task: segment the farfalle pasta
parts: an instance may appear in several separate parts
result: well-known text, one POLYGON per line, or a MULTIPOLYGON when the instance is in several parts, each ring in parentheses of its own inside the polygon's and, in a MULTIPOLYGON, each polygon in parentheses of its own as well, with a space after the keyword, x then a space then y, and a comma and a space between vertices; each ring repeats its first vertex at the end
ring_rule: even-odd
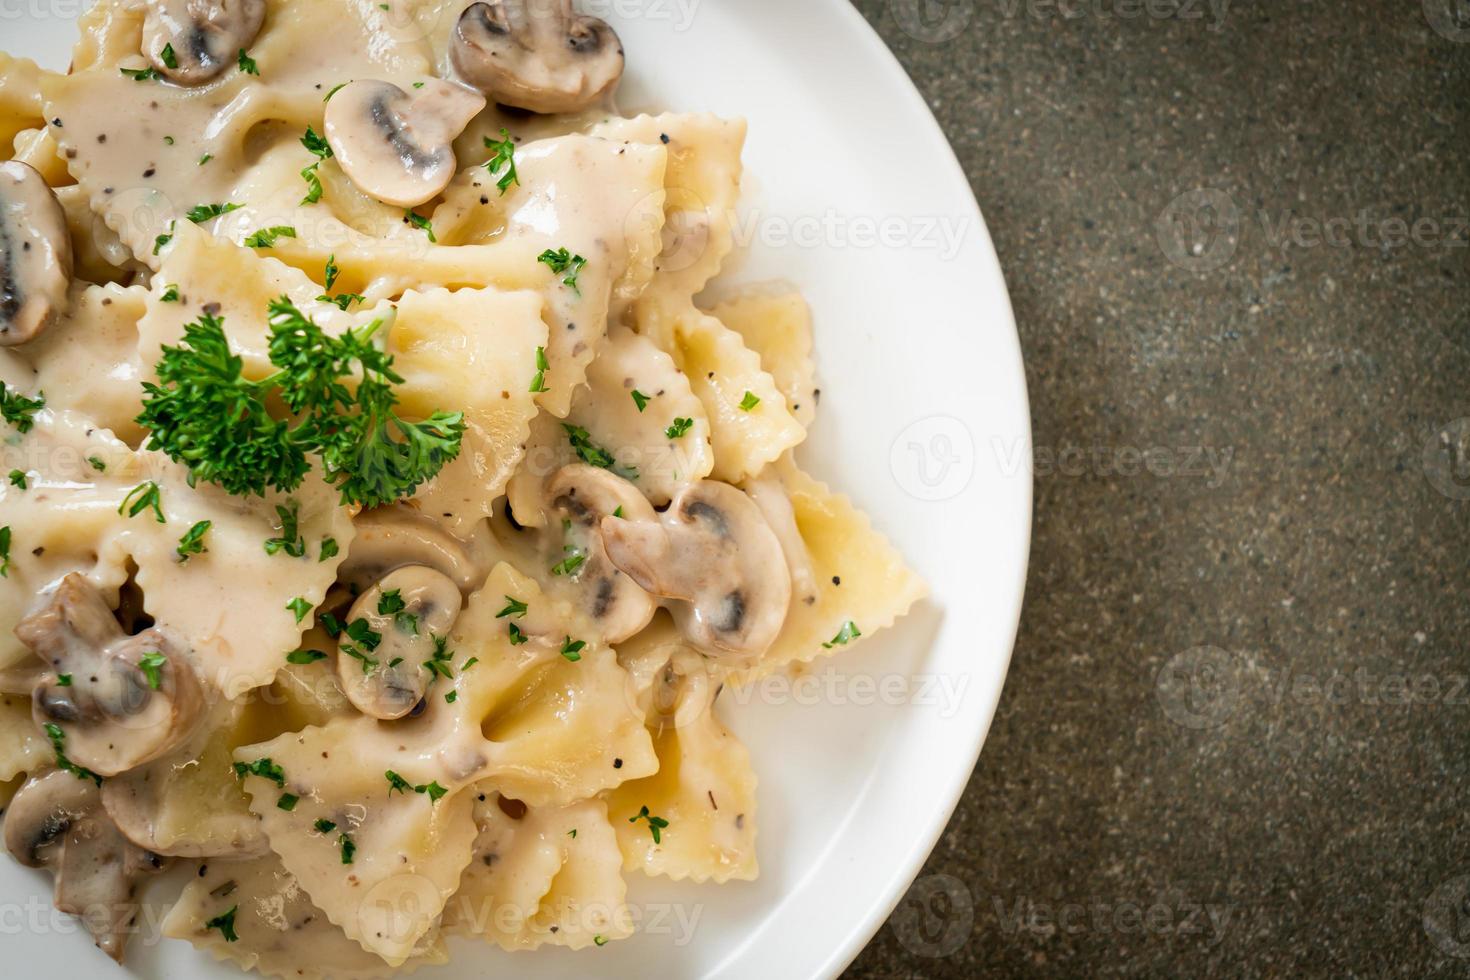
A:
POLYGON ((270 976, 378 977, 447 959, 446 936, 474 937, 513 952, 563 945, 587 955, 636 932, 626 874, 719 883, 758 876, 759 785, 749 754, 722 721, 721 690, 846 650, 904 615, 925 587, 854 505, 802 471, 793 457, 819 407, 809 309, 790 287, 722 288, 718 306, 700 300, 732 251, 745 123, 702 114, 619 116, 610 109, 625 55, 611 26, 560 2, 432 0, 102 0, 86 13, 67 74, 0 54, 0 704, 0 776, 6 848, 22 863, 52 871, 58 907, 83 916, 99 947, 120 960, 147 879, 171 861, 199 864, 162 928, 217 957, 270 976))

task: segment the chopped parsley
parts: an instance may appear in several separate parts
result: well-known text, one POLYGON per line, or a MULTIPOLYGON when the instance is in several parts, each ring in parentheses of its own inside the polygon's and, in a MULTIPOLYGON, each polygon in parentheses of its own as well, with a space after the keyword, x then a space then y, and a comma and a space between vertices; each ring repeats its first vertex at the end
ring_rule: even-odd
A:
POLYGON ((693 424, 693 419, 685 417, 677 417, 664 431, 665 436, 670 439, 680 438, 688 432, 693 424))
POLYGON ((349 834, 345 833, 339 836, 339 842, 341 857, 341 864, 350 866, 353 862, 356 846, 349 834))
POLYGON ((508 629, 509 639, 512 646, 520 645, 528 642, 528 639, 522 630, 514 623, 508 623, 508 629))
POLYGON ((611 468, 615 461, 612 455, 591 441, 590 433, 586 429, 576 425, 563 422, 562 427, 567 435, 573 450, 582 461, 598 468, 611 468))
POLYGON ((161 652, 153 651, 143 655, 140 659, 138 664, 139 668, 144 674, 150 688, 157 690, 161 689, 162 677, 162 670, 168 660, 161 652))
POLYGON ((340 268, 335 262, 335 253, 329 255, 324 267, 324 289, 330 291, 335 284, 340 273, 340 268))
POLYGON ((87 460, 92 467, 99 472, 106 472, 107 466, 106 462, 96 456, 90 456, 87 460))
POLYGON ((11 563, 10 553, 12 536, 11 526, 0 527, 0 577, 8 577, 8 573, 11 563))
POLYGON ((300 624, 311 611, 313 607, 311 603, 303 597, 298 596, 289 602, 285 608, 294 614, 296 623, 300 624))
POLYGON ((744 396, 739 404, 739 408, 743 411, 749 412, 757 406, 760 402, 760 398, 753 393, 747 390, 744 394, 744 396))
POLYGON ((536 347, 536 366, 537 370, 534 376, 529 389, 530 393, 538 393, 550 390, 545 383, 545 372, 550 368, 547 360, 544 347, 536 347))
POLYGON ((547 249, 538 256, 538 261, 547 264, 554 274, 564 274, 562 280, 563 284, 579 292, 577 280, 580 273, 588 260, 579 255, 572 255, 566 247, 555 250, 547 249))
POLYGON ((66 757, 64 750, 65 734, 59 726, 53 723, 46 723, 43 728, 51 743, 55 752, 57 767, 62 770, 70 773, 80 779, 92 779, 96 785, 100 786, 102 782, 102 777, 91 770, 78 766, 66 757))
POLYGON ((451 704, 456 702, 458 694, 457 690, 452 690, 446 693, 445 698, 446 703, 450 703, 451 704))
POLYGON ((234 495, 264 494, 269 487, 289 493, 299 487, 309 469, 308 452, 321 456, 327 478, 338 487, 343 505, 379 506, 409 495, 459 454, 464 424, 463 414, 436 412, 423 421, 407 422, 394 412, 398 400, 392 386, 404 380, 392 370, 393 358, 372 343, 383 319, 332 338, 283 296, 269 305, 271 331, 269 355, 278 372, 256 382, 242 377, 243 359, 232 353, 220 318, 207 314, 187 326, 181 346, 165 348, 156 369, 160 383, 145 382, 143 410, 136 421, 152 432, 147 446, 189 466, 192 477, 216 483, 234 495), (270 414, 267 400, 275 391, 294 418, 280 421, 270 414), (342 380, 361 375, 353 391, 342 380))
POLYGON ((514 617, 519 618, 524 617, 528 610, 528 606, 526 603, 508 595, 504 595, 508 605, 497 614, 496 618, 514 617))
POLYGON ((345 83, 340 83, 335 86, 324 96, 323 101, 324 103, 330 100, 332 96, 336 94, 337 92, 348 84, 344 82, 345 83))
POLYGON ((212 528, 212 521, 204 520, 193 525, 186 534, 181 537, 176 550, 181 562, 187 561, 190 556, 203 553, 207 550, 203 542, 204 535, 212 528))
POLYGON ((415 227, 424 230, 430 243, 437 243, 437 239, 434 233, 430 219, 420 215, 410 209, 406 209, 404 215, 404 221, 415 227))
POLYGON ((259 76, 260 73, 256 61, 247 55, 245 48, 239 48, 237 56, 237 63, 240 71, 250 75, 259 76))
POLYGON ((235 929, 235 920, 238 906, 233 906, 226 912, 207 921, 204 925, 204 929, 218 929, 225 940, 232 943, 238 941, 238 936, 235 929))
POLYGON ((302 178, 307 184, 308 190, 300 202, 301 206, 317 203, 323 195, 323 186, 317 171, 321 161, 317 161, 302 169, 299 173, 302 178))
POLYGON ((269 757, 265 757, 248 764, 240 762, 233 763, 233 769, 238 779, 242 779, 251 774, 271 781, 284 790, 285 780, 284 770, 273 762, 269 757))
POLYGON ((58 674, 58 686, 64 687, 68 687, 72 686, 72 674, 58 674))
POLYGON ((643 394, 638 389, 633 389, 630 394, 639 412, 642 413, 645 409, 650 400, 648 396, 643 394))
POLYGON ((385 775, 389 785, 389 796, 395 791, 405 793, 414 787, 394 771, 388 770, 385 775))
POLYGON ((170 243, 174 236, 174 230, 176 225, 176 221, 171 221, 168 232, 155 237, 154 246, 152 253, 155 256, 159 256, 161 248, 170 243))
POLYGON ((325 137, 316 133, 312 127, 308 125, 304 134, 300 139, 301 144, 312 154, 322 160, 332 158, 334 153, 330 145, 325 137))
POLYGON ((328 658, 326 653, 313 649, 302 649, 289 653, 286 657, 287 662, 296 665, 306 665, 328 658))
POLYGON ((441 798, 447 794, 448 790, 435 781, 431 781, 430 783, 415 787, 415 792, 428 795, 432 803, 437 803, 441 798))
POLYGON ((168 284, 165 291, 160 298, 160 302, 178 302, 180 298, 180 293, 176 284, 168 284))
POLYGON ((854 639, 862 635, 856 624, 849 619, 831 641, 822 643, 823 648, 830 649, 836 646, 845 645, 854 639))
POLYGON ((176 54, 171 43, 166 43, 160 53, 160 60, 168 69, 176 69, 178 65, 176 54))
POLYGON ((163 141, 168 145, 174 145, 175 141, 173 137, 167 135, 163 137, 163 141))
POLYGON ((328 833, 336 828, 336 823, 330 820, 323 818, 318 818, 313 825, 316 831, 323 834, 328 833))
POLYGON ((661 844, 661 831, 670 825, 666 819, 650 814, 648 807, 644 805, 640 810, 639 814, 629 819, 629 823, 635 823, 641 819, 646 819, 648 824, 655 844, 661 844))
POLYGON ((198 224, 202 223, 239 209, 243 206, 232 202, 222 204, 206 204, 196 205, 187 212, 186 217, 192 222, 198 224))
POLYGON ((380 665, 379 661, 351 644, 341 644, 340 651, 357 660, 362 664, 362 673, 367 674, 380 665))
POLYGON ((573 553, 551 567, 551 574, 558 576, 568 576, 574 573, 586 560, 586 555, 579 553, 573 553))
MULTIPOLYGON (((604 936, 599 934, 594 936, 594 944, 599 947, 606 945, 609 940, 604 936)), ((575 830, 571 833, 575 834, 575 830)))
POLYGON ((498 176, 497 185, 502 196, 507 192, 512 183, 520 185, 514 157, 516 147, 506 128, 500 128, 501 141, 493 141, 488 137, 484 137, 484 145, 494 153, 484 166, 492 176, 498 176), (499 173, 504 167, 504 174, 499 173))
POLYGON ((8 476, 9 482, 13 485, 24 491, 28 488, 26 473, 18 469, 13 469, 8 476))
POLYGON ((581 658, 581 652, 586 646, 586 642, 579 640, 574 641, 570 636, 567 636, 559 653, 566 659, 571 662, 578 662, 581 658))
POLYGON ((460 669, 462 673, 467 671, 478 663, 478 657, 472 656, 469 660, 468 659, 460 669))
POLYGON ((159 486, 150 480, 133 488, 120 505, 117 512, 121 515, 126 509, 128 518, 133 518, 150 508, 154 511, 156 523, 166 523, 166 519, 161 509, 161 494, 159 486))
POLYGON ((325 562, 337 556, 340 550, 339 545, 335 538, 329 536, 322 539, 319 554, 319 562, 325 562))
POLYGON ((204 153, 197 163, 197 166, 203 166, 213 159, 213 155, 210 153, 204 153))
POLYGON ((300 799, 297 795, 289 793, 284 793, 278 798, 277 807, 282 810, 288 812, 293 811, 300 799))
POLYGON ((143 82, 161 77, 151 66, 140 69, 136 69, 120 68, 120 72, 125 76, 131 78, 137 82, 143 82))
POLYGON ((624 518, 623 507, 622 505, 619 505, 614 511, 611 516, 620 519, 624 518))
POLYGON ((18 389, 12 394, 9 388, 0 381, 0 417, 14 426, 22 434, 28 433, 33 428, 34 422, 33 417, 36 412, 44 408, 45 404, 44 394, 40 394, 36 399, 30 399, 21 394, 18 389))
POLYGON ((272 248, 277 240, 282 237, 291 238, 297 238, 297 232, 294 227, 281 225, 259 230, 246 238, 243 243, 246 247, 255 248, 272 248))
POLYGON ((306 541, 299 531, 299 503, 291 499, 289 508, 277 504, 275 509, 281 522, 281 535, 264 541, 264 549, 267 554, 272 556, 282 551, 292 557, 304 557, 306 552, 306 541))

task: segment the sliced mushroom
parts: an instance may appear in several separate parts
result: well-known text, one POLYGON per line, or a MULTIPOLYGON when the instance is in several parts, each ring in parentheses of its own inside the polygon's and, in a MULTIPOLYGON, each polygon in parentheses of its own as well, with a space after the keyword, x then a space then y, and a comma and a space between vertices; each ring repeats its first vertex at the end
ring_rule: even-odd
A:
POLYGON ((103 806, 121 833, 138 846, 159 855, 199 858, 208 857, 251 858, 268 853, 269 845, 258 820, 250 811, 233 768, 232 750, 252 728, 240 719, 246 709, 241 701, 218 701, 189 742, 164 757, 104 781, 101 791, 103 806))
POLYGON ((575 13, 572 0, 495 0, 470 4, 459 17, 451 42, 451 58, 458 75, 499 103, 539 113, 575 112, 594 104, 614 89, 624 70, 624 52, 616 32, 600 18, 575 13))
POLYGON ((797 599, 808 604, 815 603, 817 596, 816 579, 810 555, 798 527, 794 508, 787 488, 773 467, 768 467, 762 474, 748 481, 744 489, 759 508, 781 544, 792 580, 792 587, 797 599))
POLYGON ((5 846, 25 866, 50 869, 54 879, 54 903, 59 910, 82 917, 99 948, 120 963, 130 931, 126 928, 137 914, 136 888, 142 877, 162 869, 164 859, 129 842, 103 811, 100 792, 93 781, 58 770, 28 781, 12 800, 4 825, 5 846))
POLYGON ((35 169, 19 161, 0 162, 0 346, 15 346, 34 339, 68 308, 68 291, 73 271, 73 250, 65 214, 54 192, 35 169))
POLYGON ((266 5, 264 0, 148 0, 143 30, 143 50, 155 70, 173 82, 188 86, 200 85, 217 77, 227 68, 236 64, 240 52, 253 43, 262 26, 266 5))
POLYGON ((601 526, 609 559, 650 593, 674 600, 670 609, 685 639, 705 653, 740 665, 755 660, 769 648, 786 620, 791 594, 791 578, 779 541, 755 503, 737 488, 717 481, 701 481, 684 487, 658 521, 603 518, 601 526))
POLYGON ((74 763, 106 777, 128 770, 165 754, 191 736, 204 706, 204 693, 192 666, 192 651, 166 630, 154 627, 132 637, 123 634, 103 597, 85 577, 75 572, 62 580, 47 605, 18 623, 16 636, 51 668, 32 691, 33 715, 37 726, 57 725, 63 734, 64 752, 74 763))
POLYGON ((547 536, 558 543, 551 561, 563 568, 569 559, 576 565, 557 578, 575 586, 575 601, 599 628, 602 641, 615 644, 647 627, 658 606, 644 589, 609 560, 600 528, 601 521, 617 512, 620 519, 655 522, 658 518, 650 503, 632 483, 606 470, 583 464, 564 466, 547 483, 548 511, 558 518, 547 528, 547 536), (564 532, 556 537, 557 524, 564 532))
POLYGON ((434 569, 453 580, 463 594, 467 595, 484 584, 484 574, 464 542, 412 508, 400 505, 379 508, 361 513, 354 520, 355 535, 347 557, 339 567, 338 574, 341 582, 360 591, 365 590, 394 570, 410 565, 423 565, 434 569))
POLYGON ((431 200, 445 188, 458 170, 453 141, 485 106, 485 97, 463 86, 431 78, 411 94, 384 80, 353 81, 330 97, 324 119, 325 135, 342 169, 363 192, 391 205, 411 208, 431 200))
POLYGON ((463 598, 456 582, 431 568, 412 564, 390 573, 355 602, 348 614, 349 631, 340 637, 337 664, 338 677, 349 700, 364 714, 387 721, 409 715, 424 697, 433 673, 424 667, 439 651, 438 642, 447 637, 462 608, 463 598), (351 635, 351 625, 362 619, 376 637, 365 640, 351 635))

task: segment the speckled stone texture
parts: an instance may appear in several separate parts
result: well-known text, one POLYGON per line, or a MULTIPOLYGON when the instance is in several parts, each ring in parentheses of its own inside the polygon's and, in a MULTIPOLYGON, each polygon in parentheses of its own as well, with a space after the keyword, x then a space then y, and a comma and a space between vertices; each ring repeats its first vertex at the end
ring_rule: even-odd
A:
MULTIPOLYGON (((854 0, 910 72, 956 148, 986 215, 1014 300, 1031 392, 1038 468, 1032 563, 1018 645, 997 717, 964 800, 915 887, 848 974, 851 978, 1012 976, 1301 977, 1470 976, 1470 609, 1464 601, 1470 552, 1470 249, 1470 8, 1446 0, 1232 3, 1180 0, 854 0)), ((876 145, 902 174, 903 148, 876 145)))

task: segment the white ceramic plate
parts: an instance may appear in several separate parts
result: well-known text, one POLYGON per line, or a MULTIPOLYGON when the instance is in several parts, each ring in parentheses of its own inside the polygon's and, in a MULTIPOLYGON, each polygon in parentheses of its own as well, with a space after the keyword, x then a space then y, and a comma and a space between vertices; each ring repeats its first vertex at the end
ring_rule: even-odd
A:
MULTIPOLYGON (((815 310, 822 395, 818 422, 799 456, 811 471, 852 496, 930 582, 933 596, 898 626, 817 670, 814 681, 726 693, 726 715, 751 752, 760 782, 760 881, 701 887, 632 876, 630 901, 643 920, 641 933, 628 941, 574 954, 555 949, 511 957, 482 943, 454 942, 452 964, 414 974, 429 980, 507 975, 534 978, 816 978, 837 975, 880 927, 936 842, 970 775, 1001 691, 1021 605, 1030 529, 1030 430, 1023 369, 1002 273, 969 186, 942 133, 894 58, 846 0, 578 0, 614 23, 625 42, 630 70, 620 100, 625 111, 663 107, 747 117, 746 208, 736 232, 747 244, 734 265, 738 280, 785 279, 802 287, 815 310)), ((29 977, 125 975, 93 947, 75 921, 50 910, 48 879, 0 859, 0 945, 7 975, 18 963, 29 977)), ((0 5, 0 47, 59 70, 66 67, 80 1, 0 5)), ((183 942, 156 940, 162 908, 150 907, 129 950, 129 970, 138 977, 239 977, 183 942)))

